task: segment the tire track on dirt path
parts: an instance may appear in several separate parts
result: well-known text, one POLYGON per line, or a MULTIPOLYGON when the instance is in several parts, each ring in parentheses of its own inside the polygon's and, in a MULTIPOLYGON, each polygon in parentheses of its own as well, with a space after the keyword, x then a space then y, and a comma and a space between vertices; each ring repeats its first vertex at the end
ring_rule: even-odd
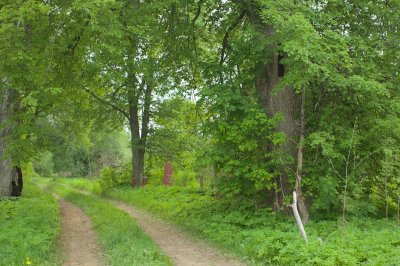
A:
POLYGON ((176 266, 210 266, 214 265, 223 266, 241 266, 246 264, 239 261, 226 257, 205 243, 198 241, 194 242, 189 239, 188 235, 175 227, 175 226, 168 224, 162 220, 152 216, 130 205, 118 201, 110 200, 113 204, 130 215, 131 217, 135 219, 144 232, 146 232, 159 247, 163 250, 166 255, 170 257, 176 266))
POLYGON ((93 230, 91 221, 81 209, 55 195, 60 207, 61 219, 61 226, 60 245, 63 251, 65 258, 65 260, 62 265, 65 266, 98 266, 105 265, 104 261, 105 261, 103 252, 98 244, 97 238, 93 230))

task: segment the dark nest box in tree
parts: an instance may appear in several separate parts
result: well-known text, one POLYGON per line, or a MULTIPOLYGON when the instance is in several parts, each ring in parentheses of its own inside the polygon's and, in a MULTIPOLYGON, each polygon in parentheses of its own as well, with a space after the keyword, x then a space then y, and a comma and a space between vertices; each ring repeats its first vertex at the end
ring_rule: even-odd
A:
POLYGON ((282 78, 283 76, 284 78, 285 71, 284 66, 281 62, 282 59, 284 59, 284 56, 280 54, 278 54, 278 77, 282 78))

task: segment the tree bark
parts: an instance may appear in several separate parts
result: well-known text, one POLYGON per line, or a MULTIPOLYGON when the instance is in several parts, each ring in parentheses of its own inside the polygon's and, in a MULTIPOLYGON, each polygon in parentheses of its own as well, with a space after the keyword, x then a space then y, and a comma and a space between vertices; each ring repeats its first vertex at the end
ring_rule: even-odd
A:
POLYGON ((303 224, 307 223, 309 218, 308 211, 304 199, 302 195, 302 190, 301 183, 302 179, 303 161, 303 149, 304 145, 305 127, 305 88, 303 88, 301 98, 302 98, 301 103, 301 112, 300 131, 300 135, 298 147, 297 162, 296 178, 295 189, 297 196, 297 204, 298 208, 303 224))
POLYGON ((131 142, 132 164, 132 179, 135 186, 140 186, 141 182, 141 177, 143 174, 143 170, 141 166, 140 153, 140 132, 139 125, 138 104, 139 98, 138 100, 138 95, 131 91, 128 97, 129 109, 129 121, 131 137, 131 142))
POLYGON ((9 121, 16 111, 18 94, 16 90, 8 89, 3 89, 0 96, 0 197, 6 197, 11 196, 12 192, 12 181, 16 182, 18 185, 18 177, 11 158, 7 155, 8 143, 8 139, 12 133, 13 124, 9 121))
POLYGON ((128 100, 129 106, 129 120, 131 135, 132 168, 132 176, 133 184, 137 187, 141 187, 144 174, 144 160, 149 126, 150 114, 151 99, 152 91, 152 86, 146 85, 143 81, 137 94, 132 91, 130 95, 128 100), (144 100, 142 114, 141 120, 139 117, 139 97, 142 92, 144 93, 144 100), (140 125, 140 119, 141 121, 141 128, 140 125))
MULTIPOLYGON (((294 141, 297 135, 297 129, 295 117, 295 91, 291 88, 285 88, 277 93, 274 90, 279 80, 278 75, 278 55, 271 53, 269 57, 270 63, 268 64, 262 64, 260 67, 260 71, 256 78, 256 87, 259 100, 269 117, 273 117, 280 112, 284 118, 278 125, 277 131, 285 133, 286 139, 286 144, 276 148, 285 156, 294 157, 296 153, 296 146, 294 141)), ((285 165, 280 171, 280 173, 278 181, 280 185, 280 198, 276 200, 281 204, 284 200, 285 196, 289 194, 291 190, 289 185, 288 168, 294 167, 290 165, 285 165)))
MULTIPOLYGON (((296 110, 296 95, 294 89, 289 87, 278 91, 274 91, 280 79, 279 75, 280 71, 279 56, 276 50, 276 44, 272 44, 268 49, 266 56, 268 58, 263 58, 258 65, 256 76, 256 89, 259 101, 264 108, 268 116, 272 117, 279 113, 283 114, 284 118, 279 124, 277 130, 286 134, 286 144, 276 148, 285 156, 295 158, 296 154, 296 145, 294 140, 297 140, 296 110)), ((257 9, 249 4, 247 12, 248 17, 253 26, 259 30, 264 38, 268 38, 274 33, 274 29, 270 26, 264 23, 258 13, 257 9)), ((280 170, 280 174, 278 181, 280 188, 279 199, 275 199, 282 207, 285 196, 289 194, 291 190, 289 182, 288 169, 294 169, 294 165, 286 165, 280 170)))

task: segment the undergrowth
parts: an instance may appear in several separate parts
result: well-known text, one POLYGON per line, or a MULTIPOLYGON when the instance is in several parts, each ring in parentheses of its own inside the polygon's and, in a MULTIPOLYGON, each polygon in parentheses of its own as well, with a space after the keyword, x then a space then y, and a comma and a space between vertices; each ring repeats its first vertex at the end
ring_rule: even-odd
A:
MULTIPOLYGON (((175 187, 149 186, 139 190, 126 186, 105 191, 105 196, 129 203, 150 211, 179 225, 200 237, 257 265, 354 265, 358 264, 369 265, 398 265, 400 261, 400 228, 395 221, 368 218, 358 219, 351 219, 345 224, 340 221, 311 221, 305 226, 309 240, 307 244, 303 242, 294 221, 291 217, 283 217, 266 208, 259 208, 249 201, 243 198, 239 198, 234 201, 212 197, 202 190, 190 189, 175 187)), ((72 186, 79 189, 79 183, 86 183, 86 188, 90 191, 90 180, 80 181, 76 180, 67 182, 72 186)))
POLYGON ((354 265, 358 264, 373 265, 398 265, 400 261, 400 228, 394 221, 371 219, 350 219, 346 225, 339 221, 327 221, 311 222, 306 225, 309 240, 307 244, 302 240, 295 223, 290 217, 284 217, 277 215, 269 209, 263 208, 257 208, 250 202, 243 199, 238 199, 234 202, 215 198, 199 190, 191 190, 175 187, 148 186, 142 189, 132 189, 128 187, 122 187, 108 191, 107 196, 127 202, 143 208, 162 216, 182 226, 225 249, 233 252, 257 265, 354 265))
POLYGON ((60 258, 56 251, 56 243, 60 228, 59 209, 56 201, 51 195, 44 193, 38 188, 31 183, 26 183, 24 189, 22 197, 18 198, 12 198, 0 200, 0 265, 8 266, 13 265, 24 265, 29 262, 33 265, 60 265, 60 258))

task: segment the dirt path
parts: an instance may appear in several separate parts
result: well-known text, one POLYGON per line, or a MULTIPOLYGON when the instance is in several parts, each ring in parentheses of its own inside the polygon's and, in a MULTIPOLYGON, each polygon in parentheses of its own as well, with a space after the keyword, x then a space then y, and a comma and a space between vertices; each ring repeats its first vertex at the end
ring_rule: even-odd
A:
POLYGON ((92 266, 105 265, 104 261, 103 253, 98 244, 97 239, 93 231, 90 219, 86 216, 84 212, 76 206, 57 197, 59 203, 61 215, 61 227, 62 225, 60 240, 60 244, 65 256, 65 260, 62 266, 92 266))
POLYGON ((178 229, 174 226, 167 224, 162 220, 154 217, 130 205, 120 202, 112 201, 117 207, 123 210, 136 220, 139 225, 153 240, 172 260, 176 266, 198 266, 202 265, 207 266, 217 265, 226 266, 237 266, 246 265, 241 262, 228 258, 222 255, 206 244, 198 241, 194 242, 183 232, 178 229))

